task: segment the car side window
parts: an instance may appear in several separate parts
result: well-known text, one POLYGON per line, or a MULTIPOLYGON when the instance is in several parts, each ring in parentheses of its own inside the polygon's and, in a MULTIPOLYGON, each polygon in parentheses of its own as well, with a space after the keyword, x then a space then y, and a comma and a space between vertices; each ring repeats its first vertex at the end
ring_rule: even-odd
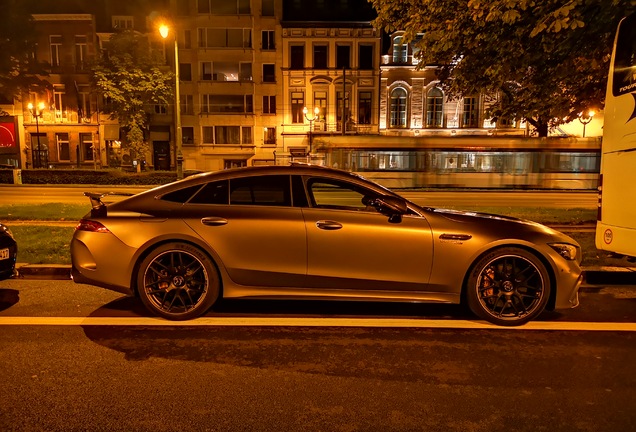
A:
POLYGON ((168 193, 162 196, 161 200, 173 202, 178 203, 184 203, 188 201, 201 187, 200 183, 199 185, 192 186, 176 190, 168 193))
POLYGON ((330 179, 316 178, 312 178, 307 182, 311 201, 313 207, 335 209, 377 212, 377 210, 368 203, 378 194, 371 191, 348 182, 330 179))
POLYGON ((210 182, 204 185, 192 199, 187 203, 192 204, 223 204, 227 205, 229 201, 229 195, 228 180, 222 180, 220 181, 210 182))
POLYGON ((239 178, 230 180, 230 205, 250 205, 273 206, 291 206, 291 184, 289 175, 267 175, 262 176, 239 178))

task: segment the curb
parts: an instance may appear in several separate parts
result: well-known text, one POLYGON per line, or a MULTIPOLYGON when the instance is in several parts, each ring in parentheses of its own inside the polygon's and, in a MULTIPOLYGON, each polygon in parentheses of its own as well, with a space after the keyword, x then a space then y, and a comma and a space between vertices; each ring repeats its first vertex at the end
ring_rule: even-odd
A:
POLYGON ((16 270, 17 276, 13 276, 22 279, 33 279, 56 280, 71 280, 71 265, 53 264, 24 264, 18 263, 16 266, 16 270))
MULTIPOLYGON (((597 289, 603 286, 614 285, 636 285, 636 267, 591 267, 583 269, 584 278, 583 289, 597 289)), ((16 268, 17 278, 24 279, 71 280, 71 265, 59 264, 35 264, 17 263, 16 268)))

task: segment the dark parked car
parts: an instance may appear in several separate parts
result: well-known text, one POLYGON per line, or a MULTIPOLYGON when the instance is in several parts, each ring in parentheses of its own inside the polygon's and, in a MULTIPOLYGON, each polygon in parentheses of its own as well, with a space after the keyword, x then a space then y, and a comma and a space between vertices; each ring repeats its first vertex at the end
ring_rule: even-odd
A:
POLYGON ((179 320, 193 318, 204 313, 220 298, 316 299, 451 303, 466 302, 476 315, 498 325, 518 325, 536 317, 545 309, 577 307, 581 278, 581 249, 574 239, 538 223, 501 216, 421 207, 380 186, 348 172, 303 164, 285 166, 250 167, 200 174, 141 193, 106 206, 98 194, 89 194, 94 209, 79 222, 71 242, 72 274, 76 282, 96 285, 139 297, 148 310, 165 318, 179 320))
POLYGON ((9 228, 0 222, 0 280, 8 279, 14 274, 17 257, 17 244, 13 235, 9 228))

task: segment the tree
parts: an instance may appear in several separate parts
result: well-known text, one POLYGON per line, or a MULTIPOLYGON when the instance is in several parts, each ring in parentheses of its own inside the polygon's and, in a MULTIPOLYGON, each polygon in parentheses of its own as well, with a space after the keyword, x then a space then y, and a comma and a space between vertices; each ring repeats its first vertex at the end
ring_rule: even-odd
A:
POLYGON ((172 101, 174 75, 166 70, 163 58, 157 53, 152 51, 146 37, 134 31, 126 30, 112 35, 102 56, 97 60, 92 69, 92 82, 106 102, 103 111, 118 122, 126 132, 126 143, 135 159, 143 159, 148 150, 146 140, 151 110, 156 104, 167 104, 172 101))
POLYGON ((443 88, 452 99, 479 94, 498 95, 487 112, 494 120, 501 118, 525 120, 534 127, 538 136, 547 136, 549 129, 572 120, 591 108, 602 109, 612 45, 617 24, 621 18, 635 9, 636 2, 631 0, 380 0, 371 0, 379 15, 374 24, 388 31, 402 30, 406 31, 405 40, 417 41, 419 66, 438 65, 438 77, 443 88))
POLYGON ((37 76, 47 76, 42 63, 38 62, 34 55, 36 43, 36 34, 31 15, 27 10, 25 2, 20 0, 4 0, 0 19, 0 95, 5 99, 12 102, 14 97, 20 99, 22 92, 29 92, 42 93, 48 89, 52 89, 52 85, 47 81, 37 76))

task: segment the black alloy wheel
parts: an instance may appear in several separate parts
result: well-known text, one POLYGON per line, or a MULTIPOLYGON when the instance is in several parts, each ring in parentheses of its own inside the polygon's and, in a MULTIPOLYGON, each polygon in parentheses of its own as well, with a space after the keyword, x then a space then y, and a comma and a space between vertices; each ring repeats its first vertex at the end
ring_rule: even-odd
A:
POLYGON ((485 256, 473 267, 468 281, 467 292, 468 306, 477 316, 497 325, 510 326, 521 325, 535 318, 544 310, 550 295, 551 288, 549 275, 544 264, 534 255, 523 249, 511 247, 498 249, 485 256))
POLYGON ((161 246, 150 253, 140 264, 138 276, 138 293, 142 302, 148 310, 155 314, 171 320, 185 320, 197 317, 206 312, 218 298, 220 289, 220 282, 216 267, 206 254, 194 246, 184 243, 170 243, 161 246))

